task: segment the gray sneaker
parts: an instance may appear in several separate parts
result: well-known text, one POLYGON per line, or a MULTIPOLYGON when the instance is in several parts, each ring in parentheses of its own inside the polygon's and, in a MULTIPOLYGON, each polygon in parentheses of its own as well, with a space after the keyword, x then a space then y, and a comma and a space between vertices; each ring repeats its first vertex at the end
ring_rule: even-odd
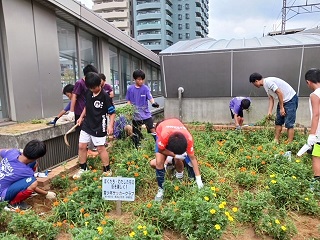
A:
POLYGON ((159 188, 154 200, 157 201, 162 201, 163 200, 164 190, 161 188, 159 188))

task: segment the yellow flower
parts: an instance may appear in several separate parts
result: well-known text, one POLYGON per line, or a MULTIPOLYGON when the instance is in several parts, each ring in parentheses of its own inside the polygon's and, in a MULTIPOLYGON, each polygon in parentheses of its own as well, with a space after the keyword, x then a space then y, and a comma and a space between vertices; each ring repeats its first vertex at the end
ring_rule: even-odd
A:
POLYGON ((269 186, 265 186, 265 189, 269 189, 269 186))
POLYGON ((286 231, 287 228, 285 226, 281 226, 281 229, 284 231, 286 231))
POLYGON ((275 221, 276 224, 280 224, 280 222, 277 218, 275 221))
POLYGON ((205 196, 204 199, 205 201, 209 201, 209 197, 205 196))
POLYGON ((142 228, 145 229, 146 229, 146 228, 145 224, 142 228))
POLYGON ((141 225, 137 225, 139 226, 137 227, 139 230, 143 228, 141 225))
POLYGON ((225 205, 221 203, 220 205, 219 203, 219 208, 222 209, 226 206, 225 205))
POLYGON ((179 190, 179 186, 175 186, 174 188, 176 192, 177 191, 179 190))
POLYGON ((85 222, 85 226, 88 226, 89 222, 85 222))
POLYGON ((273 174, 269 176, 271 177, 269 178, 273 178, 277 175, 273 174))
POLYGON ((132 238, 135 236, 135 232, 132 232, 128 235, 132 238))
POLYGON ((214 191, 216 190, 215 187, 211 187, 211 190, 214 191))
POLYGON ((233 212, 237 212, 238 210, 238 208, 237 207, 233 207, 232 210, 233 212))
POLYGON ((230 213, 227 211, 225 211, 225 215, 228 216, 230 216, 230 213))
POLYGON ((211 209, 210 212, 211 214, 215 214, 216 212, 216 210, 215 209, 211 209))
POLYGON ((145 230, 144 229, 143 233, 145 236, 149 233, 145 230))
POLYGON ((300 163, 302 161, 300 159, 296 159, 296 163, 300 163))
POLYGON ((228 220, 231 222, 235 220, 234 219, 232 216, 228 216, 228 220))
POLYGON ((293 179, 296 179, 296 176, 292 176, 293 179))
POLYGON ((215 227, 216 230, 220 230, 221 228, 222 227, 218 224, 216 224, 215 227))
POLYGON ((306 197, 305 200, 308 201, 309 201, 309 198, 306 197))
POLYGON ((103 227, 97 227, 98 233, 101 234, 103 233, 103 227))
POLYGON ((225 207, 227 204, 224 200, 222 203, 225 207))
POLYGON ((277 181, 275 180, 271 180, 272 185, 273 184, 277 183, 277 181))
POLYGON ((215 198, 217 195, 216 193, 212 193, 212 194, 215 198))

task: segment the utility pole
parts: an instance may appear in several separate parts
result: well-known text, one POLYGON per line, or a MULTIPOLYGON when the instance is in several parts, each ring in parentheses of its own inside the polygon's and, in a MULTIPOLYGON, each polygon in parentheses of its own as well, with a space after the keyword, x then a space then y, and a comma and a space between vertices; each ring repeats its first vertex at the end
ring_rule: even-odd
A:
POLYGON ((281 35, 285 34, 285 26, 287 21, 299 14, 309 13, 316 12, 320 12, 320 2, 316 3, 308 4, 308 0, 305 0, 305 4, 293 6, 293 5, 289 7, 287 5, 287 0, 283 0, 282 15, 282 16, 281 35), (289 19, 288 17, 289 15, 289 19))

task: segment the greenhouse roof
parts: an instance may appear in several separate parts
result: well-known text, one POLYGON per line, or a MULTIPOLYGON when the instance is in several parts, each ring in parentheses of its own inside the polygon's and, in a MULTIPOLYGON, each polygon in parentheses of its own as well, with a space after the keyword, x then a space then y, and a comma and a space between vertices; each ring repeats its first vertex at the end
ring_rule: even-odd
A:
POLYGON ((283 35, 269 36, 265 36, 260 38, 242 39, 235 39, 227 40, 223 39, 219 40, 216 40, 212 38, 200 38, 192 40, 186 41, 181 41, 160 52, 160 55, 164 55, 178 53, 206 52, 216 51, 235 50, 247 49, 268 48, 275 48, 291 46, 319 45, 320 45, 320 33, 298 33, 296 34, 283 35))

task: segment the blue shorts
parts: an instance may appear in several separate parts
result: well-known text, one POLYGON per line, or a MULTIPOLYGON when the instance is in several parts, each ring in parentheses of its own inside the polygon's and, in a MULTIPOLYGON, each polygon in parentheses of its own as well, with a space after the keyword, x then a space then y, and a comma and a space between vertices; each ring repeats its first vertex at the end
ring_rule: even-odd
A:
POLYGON ((8 188, 5 196, 4 201, 9 201, 13 200, 18 193, 27 189, 32 183, 36 181, 36 178, 34 177, 29 177, 20 180, 14 183, 8 188))
POLYGON ((284 104, 284 107, 286 114, 285 116, 281 116, 280 113, 280 106, 278 102, 276 114, 275 125, 277 125, 281 126, 285 123, 285 127, 289 129, 294 127, 295 122, 296 118, 296 111, 298 107, 298 99, 297 95, 294 95, 292 99, 284 104))

